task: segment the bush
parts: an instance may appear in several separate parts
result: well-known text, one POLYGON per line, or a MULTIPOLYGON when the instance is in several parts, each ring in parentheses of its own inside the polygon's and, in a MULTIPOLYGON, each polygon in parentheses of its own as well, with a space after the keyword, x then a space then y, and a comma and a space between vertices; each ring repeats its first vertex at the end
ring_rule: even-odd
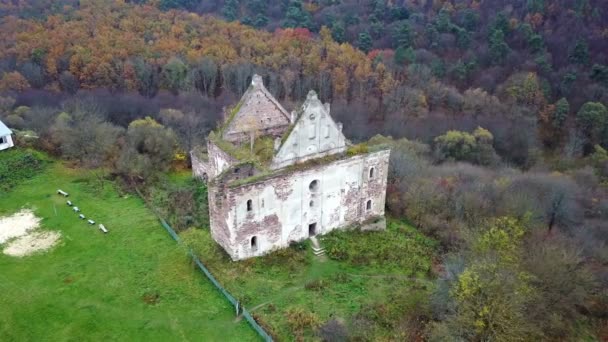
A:
POLYGON ((0 189, 3 191, 8 191, 23 181, 33 177, 43 169, 45 165, 46 159, 41 153, 30 150, 23 150, 16 148, 11 149, 0 152, 0 189))
POLYGON ((305 284, 305 289, 313 291, 318 291, 322 290, 327 287, 327 286, 326 282, 322 279, 316 279, 311 281, 310 281, 305 284))
POLYGON ((430 268, 429 256, 433 254, 436 246, 435 241, 425 237, 412 228, 401 222, 389 221, 387 231, 377 232, 364 232, 359 230, 341 231, 334 231, 326 235, 322 239, 329 257, 335 260, 344 261, 357 266, 391 265, 401 273, 429 272, 430 268))
POLYGON ((311 312, 306 309, 298 307, 293 307, 286 310, 285 314, 288 323, 295 335, 302 335, 306 329, 314 329, 318 328, 321 324, 319 317, 315 313, 311 312))

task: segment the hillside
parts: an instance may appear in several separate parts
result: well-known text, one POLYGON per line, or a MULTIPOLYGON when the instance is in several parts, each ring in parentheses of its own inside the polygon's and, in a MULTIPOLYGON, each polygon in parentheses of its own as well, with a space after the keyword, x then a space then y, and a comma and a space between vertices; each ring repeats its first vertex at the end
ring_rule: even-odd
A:
MULTIPOLYGON (((171 257, 160 266, 178 267, 180 280, 191 269, 167 246, 156 248, 159 232, 138 200, 121 209, 117 203, 138 192, 178 232, 222 282, 272 335, 284 339, 454 341, 608 341, 608 109, 607 2, 602 0, 497 0, 455 1, 313 0, 309 1, 213 0, 21 0, 0 3, 0 118, 14 133, 15 151, 31 147, 63 161, 59 169, 4 151, 8 168, 22 168, 4 179, 10 196, 0 200, 0 212, 9 214, 29 200, 49 218, 49 227, 77 237, 85 233, 73 223, 63 225, 40 191, 40 182, 64 186, 109 220, 112 213, 139 208, 151 232, 124 231, 145 242, 136 252, 171 257), (209 194, 205 185, 192 177, 190 150, 205 153, 206 138, 240 109, 239 99, 250 86, 254 73, 262 76, 264 85, 288 112, 299 109, 309 90, 315 90, 352 145, 345 153, 368 152, 377 145, 391 148, 385 197, 390 229, 380 232, 345 232, 323 236, 328 260, 317 263, 308 243, 298 243, 254 259, 233 263, 210 235, 209 194)), ((206 333, 210 320, 195 301, 180 303, 206 285, 192 280, 186 289, 164 281, 165 272, 151 272, 145 283, 159 286, 135 291, 139 306, 120 308, 130 302, 117 297, 118 318, 147 306, 139 297, 159 292, 162 303, 153 309, 192 310, 203 316, 194 326, 180 318, 159 329, 174 338, 176 326, 187 336, 226 337, 222 328, 239 335, 226 308, 226 322, 206 333)), ((273 142, 252 131, 248 141, 230 147, 232 152, 273 154, 273 142)), ((54 317, 31 327, 15 325, 7 336, 30 336, 67 317, 54 317)), ((75 321, 83 328, 57 333, 67 338, 88 338, 98 332, 87 325, 98 316, 75 321)), ((22 308, 16 295, 0 321, 36 315, 22 308)), ((123 264, 125 272, 141 272, 142 262, 123 264)), ((35 276, 20 280, 25 288, 34 288, 35 276)), ((111 232, 86 243, 122 237, 111 232)), ((48 302, 46 296, 38 296, 34 308, 48 302)), ((44 276, 56 277, 56 262, 44 276)), ((92 254, 90 248, 63 252, 92 254)), ((131 329, 135 340, 148 334, 131 329)), ((213 303, 216 293, 201 294, 213 303)), ((122 330, 122 320, 111 323, 122 330)))

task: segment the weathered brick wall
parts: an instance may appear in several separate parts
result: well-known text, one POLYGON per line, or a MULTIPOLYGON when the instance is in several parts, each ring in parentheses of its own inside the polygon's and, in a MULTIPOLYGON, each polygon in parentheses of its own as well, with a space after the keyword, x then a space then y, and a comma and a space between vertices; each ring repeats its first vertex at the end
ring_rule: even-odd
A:
MULTIPOLYGON (((212 231, 219 230, 214 236, 219 236, 223 239, 220 243, 234 259, 241 259, 263 254, 273 249, 288 246, 290 242, 309 238, 309 225, 316 224, 314 233, 323 234, 335 229, 362 222, 370 218, 384 216, 385 195, 390 151, 382 151, 356 156, 315 167, 273 177, 260 182, 222 190, 229 200, 225 205, 230 205, 231 211, 227 214, 226 209, 220 210, 210 205, 212 219, 212 231), (256 237, 256 248, 251 247, 251 237, 256 237), (226 226, 214 226, 216 221, 226 222, 226 226), (317 188, 311 188, 312 181, 317 181, 317 188), (373 178, 369 177, 372 166, 374 170, 373 178), (367 207, 367 201, 371 201, 371 207, 367 207), (231 233, 225 234, 227 228, 231 233), (231 239, 224 238, 227 234, 231 239)), ((210 190, 210 203, 213 201, 210 190)))
POLYGON ((223 138, 228 141, 248 141, 248 132, 255 130, 262 133, 262 135, 280 135, 287 130, 290 124, 290 115, 282 106, 267 90, 264 86, 260 76, 254 75, 252 79, 252 84, 242 97, 238 111, 229 123, 224 132, 223 138))
POLYGON ((215 186, 209 186, 208 191, 209 213, 211 230, 211 234, 214 240, 230 255, 232 259, 237 259, 237 257, 234 253, 233 242, 230 226, 234 225, 232 212, 234 207, 234 203, 223 188, 215 186))

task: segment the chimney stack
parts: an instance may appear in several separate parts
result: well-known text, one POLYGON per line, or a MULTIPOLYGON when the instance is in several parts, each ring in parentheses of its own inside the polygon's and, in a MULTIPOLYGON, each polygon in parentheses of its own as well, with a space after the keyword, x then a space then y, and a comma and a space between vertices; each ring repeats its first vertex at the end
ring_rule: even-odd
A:
POLYGON ((295 123, 296 117, 296 112, 294 111, 293 110, 290 114, 290 123, 293 124, 295 123))
POLYGON ((252 83, 251 81, 252 86, 257 87, 263 87, 263 80, 261 76, 256 74, 254 74, 252 78, 252 83))

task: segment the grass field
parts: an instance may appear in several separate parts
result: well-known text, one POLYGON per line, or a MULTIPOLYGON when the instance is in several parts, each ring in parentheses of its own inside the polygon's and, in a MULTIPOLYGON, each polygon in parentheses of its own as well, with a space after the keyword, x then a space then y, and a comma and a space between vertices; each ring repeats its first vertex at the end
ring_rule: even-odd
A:
POLYGON ((279 340, 318 339, 320 328, 330 332, 334 329, 330 321, 341 322, 342 328, 350 338, 357 340, 415 340, 421 328, 419 320, 428 312, 428 300, 433 284, 430 274, 432 259, 437 246, 435 241, 425 237, 405 222, 390 219, 387 231, 379 232, 344 231, 332 233, 319 239, 328 252, 328 258, 315 257, 307 243, 275 252, 263 257, 234 262, 215 244, 207 230, 190 229, 179 234, 195 250, 224 286, 279 340))
POLYGON ((132 196, 120 196, 110 182, 101 189, 98 183, 90 183, 81 170, 68 169, 59 163, 52 163, 36 176, 22 181, 10 191, 0 196, 0 216, 9 215, 23 208, 30 208, 42 219, 42 229, 60 231, 62 235, 59 245, 46 253, 20 258, 10 257, 0 253, 0 341, 57 341, 62 340, 119 341, 172 341, 177 340, 200 341, 255 341, 259 339, 245 321, 235 321, 233 308, 192 265, 183 248, 174 243, 140 199, 132 196), (65 203, 65 199, 54 193, 58 187, 70 193, 70 199, 81 208, 84 214, 107 226, 110 231, 107 235, 79 220, 65 203))

